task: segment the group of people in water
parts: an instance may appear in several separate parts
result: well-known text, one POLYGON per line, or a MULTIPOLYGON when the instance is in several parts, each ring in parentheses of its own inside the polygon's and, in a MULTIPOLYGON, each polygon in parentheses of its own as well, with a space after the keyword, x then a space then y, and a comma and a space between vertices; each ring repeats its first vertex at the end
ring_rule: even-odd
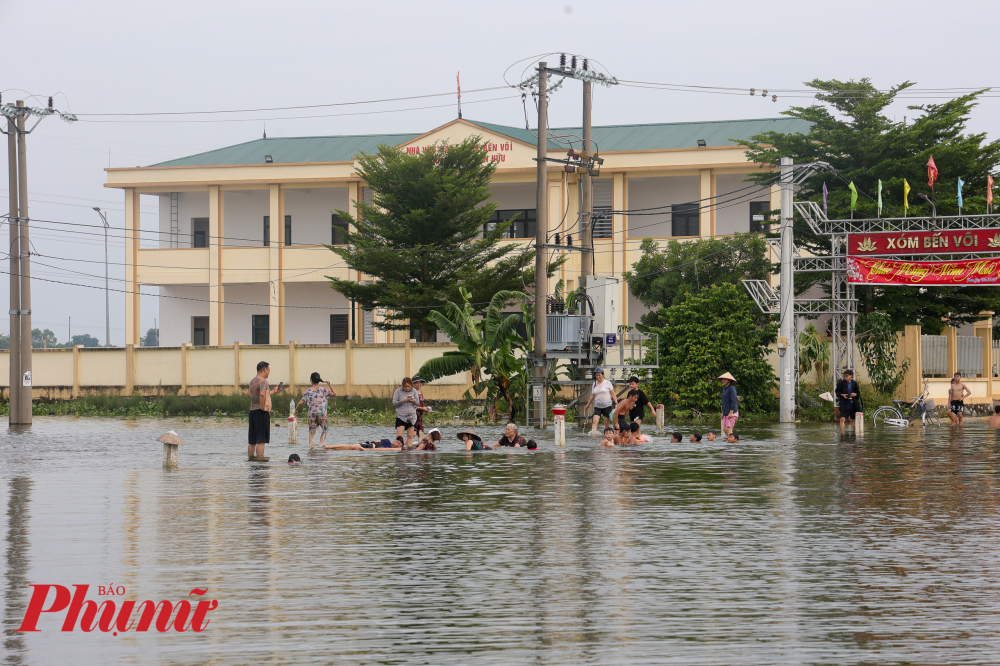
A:
MULTIPOLYGON (((310 375, 311 384, 296 405, 296 409, 306 406, 310 449, 317 447, 316 436, 319 432, 318 446, 325 450, 347 450, 370 451, 385 449, 412 451, 434 451, 442 440, 442 433, 437 427, 425 431, 423 416, 433 410, 425 400, 422 390, 425 380, 418 376, 404 378, 391 397, 395 412, 396 438, 348 444, 327 444, 329 399, 337 395, 331 383, 323 379, 317 371, 310 375)), ((600 446, 605 447, 636 445, 650 440, 641 430, 642 421, 646 410, 653 414, 649 399, 639 387, 639 378, 632 376, 626 396, 619 401, 612 382, 605 380, 602 368, 597 368, 590 398, 585 409, 593 403, 595 407, 592 434, 596 433, 597 422, 603 415, 606 427, 600 446)), ((252 460, 264 460, 264 447, 269 441, 271 396, 283 390, 283 382, 271 389, 268 381, 270 365, 262 360, 257 366, 257 376, 249 383, 251 410, 249 414, 248 457, 252 460)), ((503 434, 496 444, 486 444, 473 428, 463 428, 456 435, 468 451, 514 448, 537 449, 537 442, 522 437, 516 424, 508 423, 503 434)), ((735 380, 727 373, 720 378, 726 387, 723 393, 723 431, 730 441, 739 441, 731 431, 737 417, 735 380), (728 416, 725 409, 728 403, 730 408, 728 416)), ((691 434, 691 442, 701 441, 701 433, 691 434)), ((716 440, 715 431, 708 431, 708 441, 716 440)), ((680 432, 671 441, 680 441, 680 432)))

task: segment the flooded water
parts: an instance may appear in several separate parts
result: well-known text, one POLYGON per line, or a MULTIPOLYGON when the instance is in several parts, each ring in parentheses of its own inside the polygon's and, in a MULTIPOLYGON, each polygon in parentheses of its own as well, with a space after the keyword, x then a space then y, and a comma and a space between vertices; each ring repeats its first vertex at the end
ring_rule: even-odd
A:
MULTIPOLYGON (((662 438, 632 450, 600 450, 593 438, 573 435, 564 450, 543 439, 539 451, 461 452, 452 427, 442 451, 432 453, 309 452, 307 443, 287 446, 283 429, 275 429, 270 463, 246 463, 245 424, 208 419, 127 421, 39 417, 28 434, 0 429, 3 659, 9 664, 297 664, 772 664, 995 663, 1000 661, 1000 599, 997 434, 978 422, 955 428, 893 430, 843 436, 830 426, 746 427, 742 444, 671 444, 662 438), (34 584, 91 585, 87 598, 101 603, 96 586, 122 586, 125 600, 181 601, 196 587, 219 602, 203 632, 108 632, 60 631, 66 612, 42 613, 38 633, 18 633, 34 584), (156 437, 173 427, 183 439, 178 470, 165 471, 156 437), (293 468, 283 462, 293 450, 305 463, 293 468)), ((388 435, 388 428, 337 428, 333 440, 351 442, 388 435)), ((500 429, 481 428, 485 440, 497 441, 500 429)))

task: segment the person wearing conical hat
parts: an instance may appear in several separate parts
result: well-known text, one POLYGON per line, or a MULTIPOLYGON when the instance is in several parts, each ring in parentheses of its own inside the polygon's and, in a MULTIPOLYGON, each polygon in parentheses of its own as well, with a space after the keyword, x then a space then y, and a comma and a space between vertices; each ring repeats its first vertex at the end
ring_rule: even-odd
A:
POLYGON ((490 450, 495 448, 495 447, 485 444, 475 431, 473 428, 465 428, 457 434, 458 439, 461 440, 465 443, 465 450, 490 450))
POLYGON ((736 380, 728 371, 717 378, 722 382, 724 387, 722 393, 722 428, 726 438, 731 433, 739 416, 736 386, 736 380))

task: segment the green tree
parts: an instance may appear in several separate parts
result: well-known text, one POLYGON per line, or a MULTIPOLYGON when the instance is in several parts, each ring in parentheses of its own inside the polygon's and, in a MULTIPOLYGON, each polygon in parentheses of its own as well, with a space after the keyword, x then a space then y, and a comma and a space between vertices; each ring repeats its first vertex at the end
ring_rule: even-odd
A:
POLYGON ((720 284, 740 284, 741 279, 766 279, 775 267, 768 261, 766 241, 759 234, 736 234, 730 238, 708 239, 685 242, 669 241, 663 249, 653 239, 645 238, 641 244, 642 257, 624 275, 631 293, 652 311, 643 317, 643 324, 659 326, 657 306, 670 307, 678 303, 691 294, 696 294, 709 287, 720 284))
POLYGON ((58 342, 55 334, 49 329, 43 329, 45 330, 37 329, 32 329, 32 346, 35 348, 41 348, 45 347, 52 348, 58 346, 58 342))
POLYGON ((660 366, 655 372, 650 392, 656 400, 680 410, 692 409, 705 412, 721 409, 721 385, 715 378, 728 371, 738 380, 738 392, 743 399, 740 412, 771 412, 777 410, 777 400, 772 391, 777 388, 776 378, 767 358, 767 345, 777 340, 777 326, 773 322, 761 327, 756 324, 756 305, 745 295, 742 285, 718 284, 682 298, 677 304, 660 310, 657 317, 664 325, 648 329, 659 334, 660 366))
POLYGON ((443 312, 435 310, 429 313, 429 319, 458 346, 457 350, 444 352, 442 356, 429 360, 422 365, 417 374, 430 380, 471 370, 473 385, 464 397, 483 396, 490 418, 496 422, 499 412, 498 401, 503 400, 508 418, 514 419, 520 405, 525 403, 525 383, 523 354, 531 349, 530 338, 526 341, 517 334, 517 325, 525 318, 529 331, 531 323, 527 308, 522 305, 522 315, 506 316, 503 311, 507 303, 524 299, 523 292, 501 291, 493 295, 484 317, 477 318, 469 290, 459 287, 460 303, 449 303, 443 312))
POLYGON ((99 340, 87 334, 83 334, 79 335, 74 335, 69 346, 73 346, 80 345, 86 347, 97 347, 101 346, 99 340))
MULTIPOLYGON (((358 173, 373 191, 372 204, 357 202, 362 219, 355 222, 346 212, 338 211, 341 219, 355 226, 356 232, 347 234, 347 247, 330 247, 351 269, 376 278, 370 285, 330 277, 333 288, 367 309, 384 309, 387 318, 374 324, 384 330, 421 330, 421 339, 427 341, 437 326, 429 313, 459 299, 459 284, 483 302, 470 305, 477 314, 483 314, 495 293, 511 290, 525 290, 533 281, 534 252, 515 244, 501 242, 511 222, 502 222, 483 234, 497 205, 489 202, 489 187, 497 163, 489 161, 484 142, 477 135, 455 145, 440 144, 414 155, 383 143, 375 155, 362 154, 358 159, 358 173)), ((550 264, 550 276, 560 263, 550 264)))
MULTIPOLYGON (((963 211, 967 214, 985 213, 986 176, 996 173, 1000 158, 1000 140, 988 142, 985 133, 966 133, 966 125, 982 91, 961 96, 940 104, 909 106, 911 113, 906 120, 887 117, 886 108, 914 83, 905 82, 882 92, 866 78, 859 81, 814 80, 805 84, 817 90, 817 103, 807 107, 794 107, 783 114, 812 122, 809 133, 764 132, 745 143, 749 160, 777 166, 782 156, 792 157, 798 164, 824 160, 840 171, 843 181, 826 172, 809 177, 796 194, 796 199, 822 202, 822 187, 825 182, 829 190, 829 218, 850 218, 850 194, 846 184, 854 182, 860 194, 856 217, 876 217, 877 182, 883 183, 883 216, 903 215, 903 179, 911 186, 909 215, 930 215, 931 209, 916 194, 932 195, 927 182, 926 164, 932 154, 940 174, 935 190, 938 215, 957 215, 957 178, 965 180, 963 211)), ((942 327, 976 321, 980 312, 1000 307, 1000 295, 994 287, 865 287, 857 289, 861 312, 887 312, 894 328, 913 323, 922 324, 928 332, 938 332, 942 327)), ((795 220, 794 234, 797 245, 817 254, 830 254, 830 237, 815 235, 801 219, 795 220)), ((796 281, 797 292, 813 281, 829 285, 829 274, 801 274, 796 281)), ((759 183, 773 178, 773 172, 754 176, 759 183)))
POLYGON ((141 340, 141 346, 148 347, 158 346, 159 342, 159 332, 158 328, 150 328, 145 336, 141 340))
POLYGON ((10 337, 7 335, 0 335, 0 349, 10 349, 10 337))
POLYGON ((884 313, 876 312, 869 314, 863 314, 858 317, 856 340, 860 356, 867 370, 871 384, 881 394, 893 395, 902 383, 910 365, 910 358, 905 359, 897 369, 897 336, 890 317, 884 313))

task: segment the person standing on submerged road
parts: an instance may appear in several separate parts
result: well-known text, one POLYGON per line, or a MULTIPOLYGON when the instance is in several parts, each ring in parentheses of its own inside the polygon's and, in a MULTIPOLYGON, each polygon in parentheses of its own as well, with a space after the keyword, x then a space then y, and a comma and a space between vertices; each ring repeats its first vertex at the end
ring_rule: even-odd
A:
POLYGON ((841 416, 840 420, 841 430, 844 430, 845 422, 853 425, 856 415, 859 410, 859 394, 860 390, 858 384, 853 379, 853 371, 849 369, 844 372, 843 379, 837 382, 836 391, 836 396, 838 400, 838 406, 841 416))
POLYGON ((629 390, 638 390, 638 398, 634 407, 630 410, 629 415, 630 420, 641 424, 647 407, 655 420, 655 413, 647 396, 639 387, 639 378, 636 376, 631 376, 628 382, 629 390))
POLYGON ((729 373, 727 372, 717 378, 723 383, 722 402, 722 425, 723 433, 726 437, 731 433, 739 416, 738 407, 737 393, 735 385, 737 380, 729 373))
POLYGON ((949 417, 952 423, 962 425, 964 418, 964 399, 972 394, 972 393, 962 381, 962 377, 960 373, 955 373, 950 385, 949 392, 949 399, 950 403, 949 412, 949 417))
POLYGON ((417 402, 416 411, 416 421, 414 425, 415 435, 418 440, 423 438, 424 430, 423 417, 425 413, 431 411, 426 405, 426 401, 422 392, 422 388, 424 384, 424 379, 418 375, 413 378, 413 387, 416 391, 419 397, 417 402))
POLYGON ((597 367, 594 371, 595 380, 591 389, 591 395, 584 407, 585 413, 593 402, 594 410, 591 435, 597 434, 597 427, 600 417, 604 416, 604 425, 608 426, 610 417, 618 402, 613 383, 605 379, 602 367, 597 367))
POLYGON ((271 390, 267 380, 270 373, 270 368, 267 362, 262 361, 257 364, 257 375, 249 384, 251 407, 249 415, 248 450, 248 458, 263 457, 265 446, 269 441, 270 412, 272 407, 271 396, 281 390, 281 385, 271 390))
POLYGON ((420 397, 419 392, 413 388, 413 383, 410 377, 404 377, 401 383, 401 387, 396 389, 392 397, 392 403, 396 411, 396 418, 395 422, 397 437, 401 437, 405 431, 406 439, 405 445, 409 447, 412 443, 415 424, 417 420, 417 407, 420 397))
POLYGON ((316 430, 322 428, 319 444, 323 447, 328 429, 328 399, 336 394, 329 381, 322 380, 319 372, 312 372, 310 379, 312 386, 305 391, 296 408, 303 404, 307 405, 308 415, 309 443, 310 449, 314 448, 314 438, 316 430), (319 383, 325 383, 327 387, 322 387, 319 383))

